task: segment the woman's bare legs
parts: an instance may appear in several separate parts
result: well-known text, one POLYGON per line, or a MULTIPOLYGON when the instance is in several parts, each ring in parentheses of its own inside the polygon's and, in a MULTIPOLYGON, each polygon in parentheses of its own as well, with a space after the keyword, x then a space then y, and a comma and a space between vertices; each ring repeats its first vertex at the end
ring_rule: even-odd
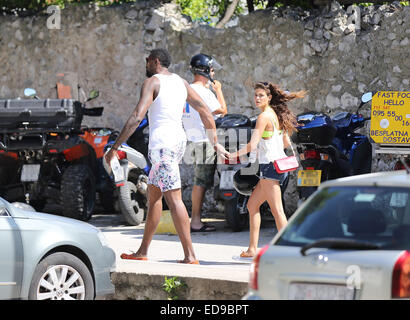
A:
POLYGON ((287 220, 283 209, 280 186, 278 181, 267 179, 260 179, 248 201, 247 207, 249 214, 250 236, 249 246, 247 251, 243 252, 241 256, 254 256, 256 253, 258 245, 259 235, 261 221, 260 212, 260 207, 264 201, 268 201, 272 214, 274 217, 278 231, 287 225, 287 220))
POLYGON ((249 214, 249 219, 250 235, 249 246, 247 250, 240 255, 243 257, 251 257, 255 255, 258 247, 259 231, 261 222, 260 211, 260 207, 266 199, 262 187, 261 179, 258 183, 251 195, 248 201, 247 206, 249 214))
POLYGON ((274 180, 270 180, 264 179, 266 185, 263 189, 265 192, 265 196, 267 201, 269 205, 276 224, 277 230, 279 231, 287 225, 287 219, 283 208, 281 192, 279 181, 274 180))

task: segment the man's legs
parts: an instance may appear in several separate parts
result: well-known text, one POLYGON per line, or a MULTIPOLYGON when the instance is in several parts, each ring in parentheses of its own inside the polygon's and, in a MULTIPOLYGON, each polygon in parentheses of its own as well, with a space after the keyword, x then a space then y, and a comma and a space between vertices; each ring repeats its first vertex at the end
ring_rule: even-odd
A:
POLYGON ((194 262, 196 259, 194 252, 190 232, 190 223, 188 213, 184 204, 182 200, 182 196, 181 189, 175 189, 164 192, 164 196, 171 213, 174 224, 182 245, 185 257, 181 262, 186 263, 194 262))
POLYGON ((201 218, 202 205, 203 205, 205 193, 207 189, 213 187, 213 179, 216 167, 215 160, 215 154, 212 147, 207 143, 197 143, 194 150, 195 153, 194 157, 195 161, 194 178, 194 182, 191 197, 192 202, 191 221, 191 231, 214 231, 217 229, 213 226, 202 223, 201 218))
POLYGON ((206 189, 202 186, 194 185, 192 191, 191 197, 192 201, 191 223, 191 227, 194 229, 199 229, 204 225, 201 221, 201 211, 203 203, 205 193, 206 189))
POLYGON ((162 210, 162 194, 161 190, 157 187, 149 183, 148 188, 148 210, 144 232, 143 238, 140 247, 135 255, 137 257, 146 257, 147 255, 149 246, 152 240, 153 236, 160 221, 162 210))

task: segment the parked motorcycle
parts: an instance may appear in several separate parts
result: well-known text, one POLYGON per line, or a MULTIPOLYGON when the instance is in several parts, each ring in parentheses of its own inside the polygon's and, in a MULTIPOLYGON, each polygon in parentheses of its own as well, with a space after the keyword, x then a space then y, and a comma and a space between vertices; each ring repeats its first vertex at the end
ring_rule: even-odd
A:
MULTIPOLYGON (((122 174, 124 178, 120 183, 115 184, 119 210, 128 224, 133 225, 138 225, 144 220, 147 207, 147 187, 149 168, 146 156, 140 152, 131 147, 124 142, 118 149, 117 153, 119 158, 118 160, 122 170, 122 174)), ((145 118, 144 120, 136 130, 136 133, 142 132, 148 124, 145 118)), ((106 153, 111 148, 115 141, 116 137, 113 137, 104 148, 106 153)), ((115 180, 111 168, 108 167, 106 162, 103 160, 105 169, 112 179, 115 180)))
MULTIPOLYGON (((252 191, 252 189, 248 186, 257 184, 259 166, 256 157, 256 152, 251 152, 247 157, 239 158, 233 161, 225 160, 225 163, 217 163, 217 170, 220 180, 219 185, 214 188, 214 197, 224 211, 226 220, 229 227, 235 232, 243 230, 247 225, 249 221, 247 207, 247 202, 252 191), (238 177, 242 170, 245 170, 246 175, 241 175, 240 179, 236 178, 236 183, 234 183, 234 176, 238 177)), ((245 146, 251 139, 252 131, 255 127, 257 116, 250 118, 244 115, 238 114, 228 114, 223 117, 215 121, 217 129, 218 141, 224 141, 224 146, 227 151, 233 152, 245 146)), ((265 202, 261 207, 261 214, 262 218, 272 217, 269 207, 265 202)), ((288 182, 288 177, 281 187, 282 191, 282 196, 286 189, 288 182)))
POLYGON ((362 96, 361 102, 355 113, 345 112, 338 113, 332 117, 324 113, 318 112, 306 112, 297 116, 298 128, 296 133, 292 136, 292 140, 296 143, 302 169, 298 171, 297 188, 299 196, 299 204, 305 200, 315 191, 321 182, 342 177, 367 173, 371 172, 372 152, 372 147, 368 137, 355 131, 365 126, 364 125, 371 117, 363 117, 359 112, 360 108, 366 103, 371 100, 371 93, 367 93, 362 96))

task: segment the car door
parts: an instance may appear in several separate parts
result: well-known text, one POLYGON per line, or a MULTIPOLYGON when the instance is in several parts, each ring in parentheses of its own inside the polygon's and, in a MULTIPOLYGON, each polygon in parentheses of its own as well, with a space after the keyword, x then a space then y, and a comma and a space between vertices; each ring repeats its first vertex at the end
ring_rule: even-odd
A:
POLYGON ((19 297, 21 289, 23 265, 23 249, 20 231, 4 202, 0 200, 0 299, 14 299, 19 297))

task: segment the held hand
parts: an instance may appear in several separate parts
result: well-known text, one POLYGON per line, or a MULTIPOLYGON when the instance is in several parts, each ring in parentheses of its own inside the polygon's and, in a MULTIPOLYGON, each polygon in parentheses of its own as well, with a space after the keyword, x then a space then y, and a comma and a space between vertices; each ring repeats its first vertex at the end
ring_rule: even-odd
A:
POLYGON ((228 159, 229 152, 225 151, 227 150, 220 144, 218 142, 215 146, 215 150, 216 150, 218 156, 219 156, 223 159, 228 159))
POLYGON ((228 154, 228 158, 231 162, 231 160, 236 160, 238 156, 237 157, 237 152, 232 152, 234 153, 230 153, 228 154))

